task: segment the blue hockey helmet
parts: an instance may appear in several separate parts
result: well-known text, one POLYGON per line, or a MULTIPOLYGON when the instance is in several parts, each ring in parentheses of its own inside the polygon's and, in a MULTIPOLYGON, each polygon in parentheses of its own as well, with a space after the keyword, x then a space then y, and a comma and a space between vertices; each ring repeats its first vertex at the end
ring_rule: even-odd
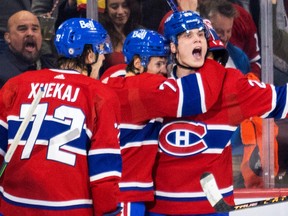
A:
POLYGON ((167 39, 156 31, 144 29, 137 29, 139 30, 135 30, 128 34, 125 40, 123 47, 123 55, 124 53, 126 63, 129 64, 132 60, 135 55, 139 55, 141 59, 141 64, 145 67, 147 67, 148 62, 149 64, 150 57, 168 57, 170 49, 169 48, 169 44, 167 39))
POLYGON ((166 20, 164 24, 164 36, 168 39, 174 43, 177 43, 177 36, 182 33, 188 31, 192 29, 195 29, 204 30, 206 38, 210 37, 209 36, 209 32, 207 30, 202 18, 201 18, 197 12, 189 11, 176 11, 171 14, 166 20))
POLYGON ((101 24, 95 20, 83 18, 73 18, 68 20, 67 20, 60 25, 56 32, 55 41, 54 41, 56 49, 59 55, 69 58, 74 58, 80 56, 82 53, 85 45, 89 44, 92 45, 92 48, 95 53, 104 54, 112 52, 112 46, 110 38, 107 32, 101 24))

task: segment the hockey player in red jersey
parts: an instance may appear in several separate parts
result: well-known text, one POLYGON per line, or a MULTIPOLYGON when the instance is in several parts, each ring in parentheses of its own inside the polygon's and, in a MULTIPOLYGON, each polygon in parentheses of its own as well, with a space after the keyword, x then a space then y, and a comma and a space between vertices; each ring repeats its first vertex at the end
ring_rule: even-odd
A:
MULTIPOLYGON (((120 199, 123 209, 122 216, 143 216, 145 213, 145 207, 144 202, 153 201, 154 197, 152 174, 152 169, 158 149, 158 136, 163 120, 162 118, 156 118, 143 121, 139 121, 131 115, 127 115, 127 113, 132 113, 130 109, 132 102, 131 100, 128 105, 122 109, 122 120, 120 126, 120 137, 121 153, 123 160, 123 168, 122 177, 120 183, 120 199)), ((126 81, 144 78, 140 74, 145 74, 149 75, 149 79, 143 80, 139 85, 135 82, 127 88, 127 92, 132 95, 149 85, 155 88, 153 82, 157 80, 167 80, 165 77, 167 73, 166 65, 169 52, 168 41, 161 35, 154 31, 143 29, 138 29, 130 33, 125 40, 123 50, 127 64, 123 64, 112 67, 105 71, 101 78, 102 82, 112 81, 114 77, 128 77, 126 81), (155 75, 151 77, 151 74, 161 74, 162 76, 155 75)), ((176 103, 163 107, 155 106, 153 102, 155 96, 162 104, 166 102, 162 98, 167 97, 170 93, 166 94, 164 89, 161 99, 157 97, 156 89, 138 97, 142 103, 146 103, 145 97, 149 97, 148 104, 154 112, 159 113, 153 117, 161 117, 168 114, 175 117, 177 113, 173 112, 172 106, 180 106, 176 103)), ((121 89, 124 84, 121 79, 117 79, 119 83, 112 82, 107 84, 116 91, 122 102, 124 96, 117 90, 117 86, 121 89)), ((219 42, 210 37, 209 43, 214 43, 214 54, 222 51, 219 42)), ((137 113, 144 116, 146 112, 153 113, 149 110, 143 110, 138 106, 137 113)), ((170 97, 168 101, 178 100, 175 93, 174 97, 170 97)), ((168 81, 174 81, 168 84, 176 87, 174 78, 168 81)), ((188 115, 183 113, 180 115, 188 115)), ((183 94, 186 94, 184 89, 183 94)), ((192 91, 187 92, 192 93, 192 91)))
MULTIPOLYGON (((164 216, 169 215, 229 215, 216 213, 208 201, 200 185, 200 177, 205 172, 213 173, 223 196, 227 203, 233 204, 234 200, 233 193, 232 158, 230 138, 237 127, 243 120, 253 116, 258 116, 264 118, 286 118, 288 109, 287 86, 279 87, 247 79, 240 71, 233 69, 224 69, 225 76, 223 80, 222 90, 216 102, 205 113, 177 119, 169 118, 164 119, 164 124, 159 134, 159 148, 155 168, 153 173, 155 189, 155 201, 148 204, 148 210, 150 215, 164 216)), ((203 21, 199 15, 191 11, 182 11, 173 13, 166 21, 164 25, 165 36, 170 40, 171 51, 175 58, 176 65, 173 69, 173 75, 177 78, 184 77, 190 74, 203 73, 207 64, 211 64, 210 60, 206 59, 207 50, 206 31, 203 21)), ((210 79, 214 78, 214 72, 223 71, 223 65, 217 64, 217 70, 210 70, 210 79)))
POLYGON ((11 160, 0 179, 1 197, 0 212, 6 216, 37 216, 41 215, 54 216, 66 215, 73 216, 101 216, 105 215, 114 216, 119 215, 118 198, 119 188, 118 184, 121 175, 122 163, 118 136, 119 132, 118 128, 120 107, 119 102, 113 92, 99 81, 80 74, 86 74, 93 65, 102 64, 102 55, 110 51, 107 33, 99 23, 86 19, 73 19, 67 21, 60 26, 56 34, 56 47, 60 57, 60 69, 45 69, 38 71, 29 71, 9 80, 0 91, 0 142, 1 162, 15 135, 29 107, 39 88, 44 88, 44 92, 11 160))
MULTIPOLYGON (((123 208, 122 216, 145 216, 145 202, 149 201, 153 201, 154 197, 152 174, 152 169, 158 149, 158 136, 162 123, 162 118, 157 118, 141 122, 137 121, 133 118, 123 118, 119 126, 120 130, 120 138, 121 152, 123 163, 123 168, 122 177, 120 181, 120 194, 119 199, 123 208)), ((109 77, 124 76, 129 77, 138 75, 142 73, 157 74, 167 75, 167 63, 169 52, 169 45, 167 40, 157 32, 145 29, 139 29, 131 32, 126 38, 123 47, 123 51, 127 64, 113 66, 103 73, 101 79, 104 83, 109 77)), ((126 113, 130 110, 123 110, 122 113, 126 113)))

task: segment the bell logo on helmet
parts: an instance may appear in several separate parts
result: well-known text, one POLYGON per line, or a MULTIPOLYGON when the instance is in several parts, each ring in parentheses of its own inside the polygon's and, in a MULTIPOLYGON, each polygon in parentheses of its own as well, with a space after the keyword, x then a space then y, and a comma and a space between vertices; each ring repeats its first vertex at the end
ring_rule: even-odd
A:
POLYGON ((132 38, 137 38, 144 39, 147 33, 147 31, 145 30, 137 30, 139 31, 134 31, 132 35, 132 38))
POLYGON ((92 20, 89 20, 87 24, 84 20, 80 20, 79 23, 81 28, 90 28, 92 30, 96 30, 96 29, 92 20))

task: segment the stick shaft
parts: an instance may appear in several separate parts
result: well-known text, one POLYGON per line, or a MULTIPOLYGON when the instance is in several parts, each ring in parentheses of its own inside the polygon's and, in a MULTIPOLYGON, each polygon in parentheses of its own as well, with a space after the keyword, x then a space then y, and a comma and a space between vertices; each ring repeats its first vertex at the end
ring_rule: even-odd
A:
POLYGON ((268 205, 275 204, 283 202, 288 202, 288 197, 286 196, 280 196, 278 197, 274 197, 269 199, 257 201, 244 203, 233 206, 234 210, 233 208, 232 211, 237 210, 241 210, 256 207, 264 206, 268 205))
POLYGON ((175 0, 166 0, 166 1, 172 10, 173 12, 177 12, 178 10, 178 9, 174 1, 175 0))
POLYGON ((37 93, 30 106, 27 113, 18 130, 13 140, 13 141, 8 149, 6 154, 5 155, 3 163, 0 170, 0 177, 1 177, 7 165, 10 161, 25 131, 36 108, 39 103, 44 91, 42 88, 40 88, 37 93))
POLYGON ((286 196, 281 196, 267 199, 258 201, 250 202, 234 205, 230 205, 226 203, 218 187, 215 179, 212 173, 204 173, 202 177, 201 178, 200 183, 207 198, 212 207, 214 208, 216 212, 229 212, 233 211, 246 209, 256 207, 265 206, 273 204, 275 204, 283 202, 288 202, 288 197, 286 196))
POLYGON ((7 164, 4 160, 1 166, 0 173, 0 178, 4 172, 5 168, 6 169, 7 164))

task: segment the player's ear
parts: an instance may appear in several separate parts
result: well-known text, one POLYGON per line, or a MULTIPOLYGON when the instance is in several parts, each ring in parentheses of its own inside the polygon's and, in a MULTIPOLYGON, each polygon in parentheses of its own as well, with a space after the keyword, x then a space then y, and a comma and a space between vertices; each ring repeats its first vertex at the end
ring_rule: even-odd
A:
POLYGON ((177 51, 175 43, 172 42, 171 41, 170 46, 171 53, 176 53, 176 49, 177 51))
POLYGON ((137 58, 134 58, 134 67, 139 70, 140 70, 142 65, 141 64, 141 59, 139 57, 135 57, 137 58))

